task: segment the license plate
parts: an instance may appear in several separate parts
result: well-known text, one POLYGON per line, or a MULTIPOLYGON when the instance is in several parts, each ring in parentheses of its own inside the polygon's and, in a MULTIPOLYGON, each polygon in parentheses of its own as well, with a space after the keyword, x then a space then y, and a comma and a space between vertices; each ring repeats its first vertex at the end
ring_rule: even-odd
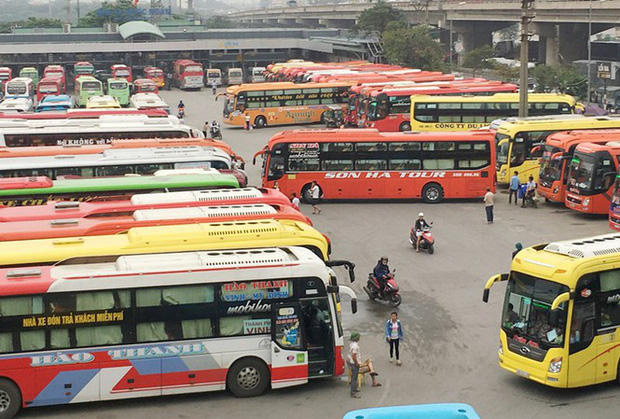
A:
POLYGON ((528 372, 521 370, 517 369, 515 373, 523 377, 528 378, 530 377, 530 374, 528 372))

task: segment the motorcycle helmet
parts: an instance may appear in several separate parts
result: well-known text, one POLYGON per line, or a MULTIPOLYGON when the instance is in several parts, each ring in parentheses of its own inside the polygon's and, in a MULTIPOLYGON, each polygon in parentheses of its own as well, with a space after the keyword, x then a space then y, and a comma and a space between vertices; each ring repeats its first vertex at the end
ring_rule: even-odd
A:
POLYGON ((418 217, 424 217, 424 213, 422 212, 421 211, 418 215, 418 217))

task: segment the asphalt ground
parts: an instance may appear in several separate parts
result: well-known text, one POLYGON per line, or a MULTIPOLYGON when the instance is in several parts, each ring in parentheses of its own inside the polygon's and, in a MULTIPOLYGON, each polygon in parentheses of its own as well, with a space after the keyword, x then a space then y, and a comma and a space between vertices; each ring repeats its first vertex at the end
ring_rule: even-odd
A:
MULTIPOLYGON (((382 387, 373 388, 368 383, 361 388, 362 399, 350 399, 344 377, 314 381, 304 386, 272 391, 254 399, 237 399, 227 392, 220 392, 28 409, 19 416, 26 418, 150 419, 161 418, 255 418, 338 419, 351 410, 369 407, 442 402, 463 402, 473 405, 482 418, 616 418, 620 404, 620 387, 610 384, 570 390, 548 388, 500 370, 497 360, 500 314, 505 284, 493 286, 490 302, 485 305, 481 300, 484 283, 491 275, 508 271, 515 242, 521 242, 524 246, 609 232, 606 219, 581 216, 560 206, 542 204, 536 209, 508 205, 508 195, 501 191, 496 194, 495 224, 487 225, 482 200, 454 201, 433 205, 416 202, 372 202, 322 203, 321 215, 312 215, 310 206, 302 204, 302 211, 311 217, 317 228, 332 239, 334 259, 347 259, 356 263, 357 280, 352 286, 358 295, 359 311, 353 316, 347 304, 343 304, 343 320, 347 337, 352 330, 361 332, 361 351, 374 359, 382 387), (393 309, 385 303, 370 301, 362 289, 367 275, 382 255, 388 256, 402 290, 403 303, 397 310, 404 327, 405 338, 401 348, 402 367, 388 363, 388 347, 383 338, 383 327, 393 309), (434 221, 435 254, 416 253, 408 241, 409 230, 419 211, 425 212, 427 221, 434 221)), ((162 95, 172 108, 182 99, 186 106, 186 123, 202 128, 205 121, 222 121, 222 101, 215 101, 210 88, 199 92, 163 91, 162 95)), ((265 145, 270 137, 284 128, 255 129, 248 134, 239 128, 223 125, 223 137, 248 163, 246 167, 252 185, 260 185, 259 166, 251 166, 252 156, 265 145)))

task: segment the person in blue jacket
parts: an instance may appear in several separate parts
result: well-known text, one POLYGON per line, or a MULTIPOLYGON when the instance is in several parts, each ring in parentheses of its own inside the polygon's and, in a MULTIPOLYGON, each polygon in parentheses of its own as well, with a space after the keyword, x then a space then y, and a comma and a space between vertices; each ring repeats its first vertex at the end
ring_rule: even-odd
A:
POLYGON ((398 317, 397 312, 391 312, 391 318, 386 322, 385 331, 385 336, 386 340, 389 344, 390 350, 390 363, 394 363, 394 356, 395 354, 396 364, 399 366, 403 365, 399 358, 399 344, 403 337, 403 332, 402 325, 398 317))
POLYGON ((381 285, 380 292, 383 296, 386 283, 390 270, 388 264, 388 258, 385 256, 379 260, 377 264, 373 270, 373 276, 378 280, 380 287, 381 285))

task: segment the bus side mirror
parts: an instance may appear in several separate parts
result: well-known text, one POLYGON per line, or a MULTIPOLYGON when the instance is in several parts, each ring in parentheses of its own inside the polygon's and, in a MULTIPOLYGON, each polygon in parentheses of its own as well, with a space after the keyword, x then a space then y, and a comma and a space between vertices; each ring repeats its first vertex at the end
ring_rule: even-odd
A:
POLYGON ((483 295, 482 299, 484 303, 488 303, 490 293, 490 289, 496 281, 497 282, 504 281, 508 280, 509 276, 509 274, 505 273, 507 274, 499 274, 495 275, 487 280, 485 287, 483 291, 483 295))
POLYGON ((554 154, 553 154, 551 158, 553 160, 560 159, 564 157, 563 152, 558 152, 554 154))
POLYGON ((541 149, 541 147, 539 146, 535 146, 530 149, 530 155, 534 155, 539 153, 541 149))

